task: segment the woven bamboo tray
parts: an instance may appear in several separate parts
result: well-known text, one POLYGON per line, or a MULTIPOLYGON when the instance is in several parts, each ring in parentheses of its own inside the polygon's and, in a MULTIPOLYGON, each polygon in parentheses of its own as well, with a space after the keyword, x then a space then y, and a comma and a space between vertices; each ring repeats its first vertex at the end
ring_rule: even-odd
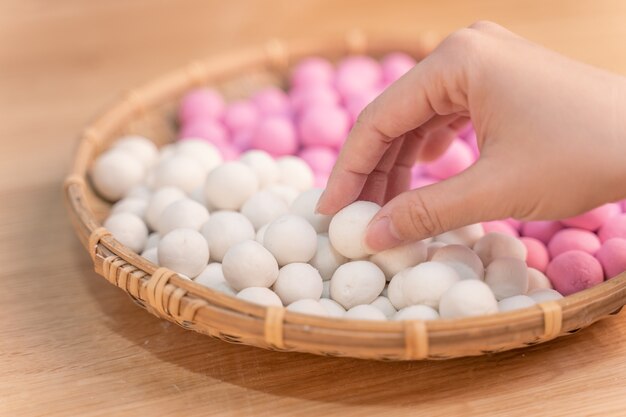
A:
POLYGON ((315 317, 289 312, 283 308, 258 306, 210 289, 180 277, 176 273, 152 264, 115 240, 100 224, 109 211, 109 204, 96 195, 88 179, 88 168, 95 157, 120 135, 135 133, 151 138, 160 145, 171 141, 176 132, 175 112, 178 99, 189 89, 208 84, 218 88, 230 99, 246 97, 259 88, 270 84, 283 86, 291 64, 306 56, 319 55, 334 60, 351 53, 366 53, 376 57, 390 51, 405 51, 419 60, 425 56, 434 43, 424 39, 369 39, 360 32, 353 32, 344 38, 287 43, 272 41, 262 48, 247 50, 199 61, 130 92, 83 131, 71 173, 65 181, 64 193, 72 222, 78 236, 92 258, 96 272, 127 293, 139 305, 155 315, 201 333, 234 343, 241 343, 273 350, 306 352, 322 355, 388 360, 441 359, 490 353, 541 343, 576 331, 619 311, 626 302, 626 273, 593 288, 568 297, 512 312, 480 317, 454 320, 387 322, 357 321, 315 317))

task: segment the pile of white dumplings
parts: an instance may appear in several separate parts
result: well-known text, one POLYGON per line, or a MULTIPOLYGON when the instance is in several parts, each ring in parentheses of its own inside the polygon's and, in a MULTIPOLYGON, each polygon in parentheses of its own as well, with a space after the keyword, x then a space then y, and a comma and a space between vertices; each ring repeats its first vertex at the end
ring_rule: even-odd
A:
POLYGON ((261 150, 246 151, 237 160, 223 161, 220 151, 205 140, 186 139, 159 149, 148 139, 138 136, 127 136, 120 139, 93 163, 90 179, 100 195, 115 203, 104 225, 117 240, 155 264, 166 267, 199 284, 264 306, 284 306, 291 311, 312 315, 365 320, 426 320, 484 315, 527 307, 539 302, 561 298, 544 274, 526 265, 526 246, 516 238, 500 233, 485 234, 480 223, 374 254, 369 253, 362 241, 366 227, 380 207, 372 202, 358 201, 346 207, 332 217, 316 214, 314 209, 323 190, 313 188, 314 175, 308 165, 296 156, 273 157, 261 150))

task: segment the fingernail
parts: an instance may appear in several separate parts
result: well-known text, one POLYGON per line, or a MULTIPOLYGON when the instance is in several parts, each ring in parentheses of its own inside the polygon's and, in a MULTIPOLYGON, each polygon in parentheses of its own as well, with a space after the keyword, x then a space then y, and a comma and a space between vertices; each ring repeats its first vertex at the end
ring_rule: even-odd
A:
POLYGON ((320 209, 322 200, 324 199, 325 191, 323 191, 320 195, 320 196, 317 203, 316 204, 314 211, 315 214, 322 214, 324 213, 320 213, 320 209))
POLYGON ((366 248, 373 253, 380 252, 380 251, 394 247, 402 243, 402 239, 400 237, 391 221, 390 217, 386 216, 377 220, 369 226, 366 234, 365 243, 366 248))
POLYGON ((320 205, 319 200, 315 207, 314 212, 314 214, 318 215, 322 213, 319 212, 320 205))

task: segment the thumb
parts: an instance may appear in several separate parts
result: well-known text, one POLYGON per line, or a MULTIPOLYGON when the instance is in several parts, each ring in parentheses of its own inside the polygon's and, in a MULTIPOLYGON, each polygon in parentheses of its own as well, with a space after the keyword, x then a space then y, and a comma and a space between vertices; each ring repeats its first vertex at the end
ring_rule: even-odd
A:
POLYGON ((371 221, 366 232, 365 244, 373 253, 394 247, 404 242, 424 239, 433 236, 474 223, 508 217, 507 208, 511 204, 504 204, 506 189, 502 180, 494 177, 493 172, 498 172, 484 162, 479 160, 472 166, 455 176, 435 184, 402 193, 387 203, 371 221))

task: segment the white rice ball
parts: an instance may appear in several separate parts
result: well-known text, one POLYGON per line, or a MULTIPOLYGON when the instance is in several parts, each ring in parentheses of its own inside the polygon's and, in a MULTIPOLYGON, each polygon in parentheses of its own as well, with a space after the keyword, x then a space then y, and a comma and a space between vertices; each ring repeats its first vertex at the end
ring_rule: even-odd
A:
POLYGON ((318 270, 324 281, 330 280, 338 267, 348 261, 348 259, 342 255, 333 248, 327 235, 325 234, 319 234, 317 237, 317 248, 315 254, 309 263, 318 270))
POLYGON ((481 259, 486 268, 494 259, 506 257, 511 258, 516 258, 525 261, 527 254, 527 250, 524 244, 517 238, 501 233, 493 232, 487 234, 476 242, 473 248, 476 253, 481 259))
POLYGON ((129 197, 125 197, 113 205, 110 213, 111 215, 121 213, 130 213, 135 215, 141 218, 143 218, 146 212, 148 205, 148 200, 143 198, 129 197))
POLYGON ((257 230, 255 237, 255 239, 258 243, 263 244, 264 240, 265 231, 266 231, 269 224, 265 224, 267 225, 264 225, 257 230))
POLYGON ((344 316, 346 311, 340 304, 333 300, 328 298, 321 298, 318 303, 323 306, 327 312, 330 317, 340 318, 344 316))
POLYGON ((456 244, 451 244, 441 248, 435 252, 432 258, 432 261, 441 262, 447 264, 457 271, 461 279, 484 279, 484 267, 481 260, 477 254, 469 248, 465 246, 456 244))
POLYGON ((227 251, 234 245, 247 240, 251 240, 255 238, 254 228, 248 219, 239 212, 231 211, 217 211, 212 214, 206 223, 202 226, 201 231, 207 242, 210 250, 212 260, 221 262, 227 251))
POLYGON ((207 265, 203 271, 198 276, 194 278, 194 281, 199 284, 215 290, 221 292, 231 295, 236 295, 236 291, 227 283, 224 277, 221 263, 214 262, 207 265))
POLYGON ((405 278, 409 272, 413 268, 408 268, 393 276, 387 287, 387 296, 394 307, 398 310, 402 309, 408 306, 408 303, 405 297, 405 293, 403 287, 405 278))
POLYGON ((460 280, 459 276, 453 268, 443 263, 431 261, 419 264, 415 267, 410 269, 403 278, 402 288, 407 305, 421 304, 436 308, 438 306, 443 293, 460 280))
POLYGON ((221 164, 223 161, 220 151, 215 146, 203 139, 197 138, 186 138, 177 142, 175 154, 185 156, 193 159, 201 165, 205 173, 207 173, 221 164))
POLYGON ((116 201, 123 197, 133 188, 140 185, 145 175, 145 169, 142 163, 138 159, 128 152, 120 149, 113 149, 105 152, 96 159, 91 170, 91 179, 98 193, 107 200, 116 201))
POLYGON ((416 241, 388 249, 371 256, 369 260, 377 265, 385 274, 388 281, 395 275, 406 268, 415 266, 422 262, 426 261, 427 251, 426 244, 421 241, 416 241))
POLYGON ((344 256, 353 259, 357 259, 362 258, 368 255, 368 251, 365 246, 364 239, 366 230, 369 223, 381 207, 376 203, 365 201, 356 201, 342 209, 332 217, 329 227, 329 236, 332 246, 340 253, 344 256))
POLYGON ((239 291, 248 287, 271 287, 277 279, 279 271, 277 262, 270 252, 257 242, 253 240, 246 240, 232 246, 226 253, 222 261, 222 267, 225 279, 234 289, 239 291))
POLYGON ((506 312, 529 307, 536 304, 535 300, 525 295, 517 295, 512 297, 504 298, 498 302, 498 307, 500 312, 506 312))
POLYGON ((281 184, 272 184, 264 188, 264 190, 268 191, 278 196, 284 200, 289 207, 293 203, 298 196, 299 195, 299 191, 293 187, 281 184))
POLYGON ((194 280, 195 282, 208 287, 213 288, 218 285, 226 282, 223 273, 221 264, 217 262, 212 262, 207 265, 200 274, 195 277, 194 280))
POLYGON ((150 248, 146 248, 141 254, 141 256, 150 262, 156 265, 159 265, 158 256, 158 251, 156 247, 152 247, 150 248))
POLYGON ((383 272, 374 263, 367 261, 352 261, 342 265, 336 270, 331 279, 330 290, 331 298, 347 309, 360 304, 368 304, 375 300, 381 293, 385 285, 386 280, 383 272))
POLYGON ((141 253, 144 249, 148 235, 148 230, 142 219, 135 215, 130 213, 119 213, 111 216, 104 222, 104 227, 112 233, 113 237, 121 243, 137 253, 141 253))
POLYGON ((314 299, 318 300, 321 296, 323 289, 323 284, 322 279, 317 270, 309 264, 303 263, 291 263, 280 268, 277 280, 272 287, 274 291, 286 306, 300 299, 314 299))
POLYGON ((528 294, 529 297, 533 299, 536 303, 540 303, 548 301, 556 301, 564 297, 557 291, 553 289, 539 289, 541 290, 536 290, 528 294))
POLYGON ((130 136, 125 136, 117 140, 114 145, 114 148, 123 150, 133 155, 143 165, 146 170, 154 166, 157 162, 159 158, 159 151, 155 144, 150 140, 142 136, 134 135, 128 135, 130 136))
POLYGON ((258 177, 260 187, 263 188, 273 184, 278 181, 280 175, 278 166, 272 156, 268 153, 264 151, 255 149, 244 152, 240 157, 239 160, 250 167, 258 177))
POLYGON ((288 213, 289 209, 287 204, 283 199, 268 191, 261 190, 255 193, 247 199, 241 208, 241 213, 247 217, 251 222, 256 230, 263 226, 288 213))
POLYGON ((315 211, 320 197, 323 191, 322 189, 317 188, 315 189, 311 189, 303 192, 294 200, 289 209, 291 213, 303 217, 313 226, 317 233, 323 233, 328 232, 329 225, 332 218, 332 216, 317 214, 315 211))
POLYGON ((148 225, 152 230, 156 230, 158 225, 158 221, 161 214, 165 208, 174 202, 185 198, 185 194, 179 189, 175 187, 164 187, 154 192, 149 201, 147 209, 146 208, 145 218, 148 225))
POLYGON ((411 320, 435 320, 439 318, 439 314, 436 310, 431 307, 423 305, 413 305, 404 308, 398 311, 392 318, 394 321, 411 320))
POLYGON ((321 296, 321 298, 330 298, 330 280, 325 280, 327 281, 323 281, 323 288, 321 296))
POLYGON ((151 190, 153 190, 157 188, 155 186, 156 170, 154 166, 152 169, 148 170, 145 174, 142 184, 146 186, 151 190))
POLYGON ((269 306, 282 307, 281 299, 271 290, 265 287, 249 287, 244 289, 237 293, 237 298, 239 298, 260 305, 269 306))
POLYGON ((207 209, 199 203, 188 198, 184 198, 176 201, 167 206, 162 212, 157 221, 157 229, 160 234, 164 235, 175 229, 182 228, 186 228, 199 231, 202 226, 206 223, 209 218, 209 213, 207 209))
POLYGON ((264 235, 263 244, 274 256, 280 266, 297 262, 307 262, 311 260, 315 254, 317 246, 317 234, 311 225, 302 218, 294 215, 284 215, 270 223, 264 235))
POLYGON ((239 210, 246 200, 256 192, 259 188, 259 182, 256 175, 249 166, 237 161, 231 161, 223 164, 212 170, 207 176, 204 188, 206 200, 210 205, 218 209, 239 210))
POLYGON ((528 284, 527 267, 525 262, 521 260, 513 258, 497 258, 490 263, 487 267, 485 277, 485 282, 491 289, 498 301, 513 296, 526 294, 528 290, 528 284))
POLYGON ((188 156, 182 155, 176 155, 161 161, 156 167, 154 173, 154 179, 153 188, 159 188, 168 186, 177 187, 187 194, 191 194, 195 189, 203 184, 206 173, 205 169, 194 159, 188 156))
POLYGON ((138 185, 133 187, 125 194, 126 199, 127 198, 137 198, 147 200, 147 201, 151 198, 152 192, 148 186, 144 185, 138 185))
POLYGON ((449 319, 493 314, 498 312, 498 304, 489 286, 482 281, 476 280, 461 280, 451 287, 442 295, 439 306, 439 313, 442 318, 449 319))
POLYGON ((207 210, 211 211, 211 207, 207 204, 206 199, 204 193, 204 188, 205 187, 201 186, 195 189, 189 195, 190 198, 195 201, 204 206, 207 210))
POLYGON ((291 312, 310 315, 326 317, 330 315, 328 312, 318 300, 308 299, 302 299, 295 302, 287 306, 287 310, 291 312))
POLYGON ((160 236, 158 233, 154 232, 149 234, 146 242, 144 250, 157 247, 160 240, 160 236))
POLYGON ((534 268, 527 268, 528 287, 527 294, 537 290, 548 289, 552 289, 552 285, 550 281, 544 273, 534 268))
POLYGON ((158 245, 158 258, 161 266, 168 268, 178 273, 183 274, 190 278, 198 276, 205 268, 209 260, 209 249, 206 241, 200 233, 191 229, 175 229, 162 237, 158 245))
POLYGON ((468 246, 472 246, 481 238, 485 235, 484 229, 481 223, 469 225, 461 228, 446 232, 437 236, 434 240, 448 244, 458 244, 468 246))
POLYGON ((173 156, 176 154, 176 150, 177 148, 176 143, 170 143, 165 145, 160 148, 159 161, 160 162, 173 156))
POLYGON ((427 261, 430 261, 434 255, 439 249, 448 245, 447 243, 434 241, 430 243, 427 246, 427 261))
POLYGON ((312 188, 314 181, 314 175, 309 165, 300 158, 293 156, 284 156, 276 160, 279 172, 279 176, 278 183, 290 186, 300 191, 304 191, 312 188))
POLYGON ((369 304, 378 309, 388 318, 390 318, 395 315, 397 311, 393 305, 388 298, 383 296, 378 296, 374 301, 369 304))
POLYGON ((384 321, 388 319, 381 310, 371 305, 367 304, 361 304, 363 305, 358 305, 351 308, 344 314, 343 318, 357 320, 363 320, 384 321))

